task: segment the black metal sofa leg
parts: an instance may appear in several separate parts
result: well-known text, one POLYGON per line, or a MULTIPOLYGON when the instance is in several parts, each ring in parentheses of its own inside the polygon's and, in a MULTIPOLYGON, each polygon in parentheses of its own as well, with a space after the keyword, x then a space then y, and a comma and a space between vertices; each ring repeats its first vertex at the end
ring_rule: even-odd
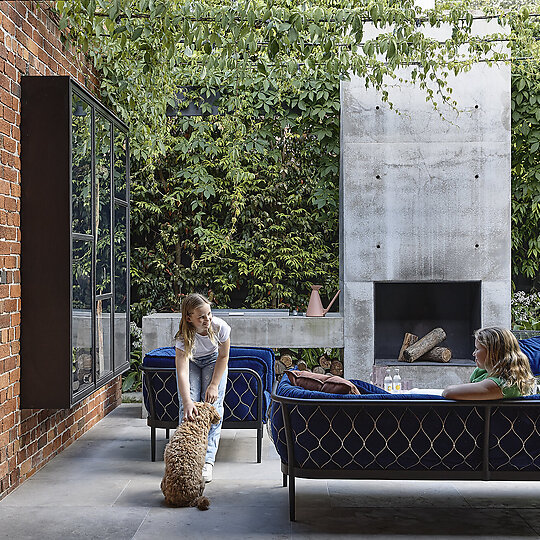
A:
POLYGON ((156 461, 156 429, 155 427, 151 427, 151 461, 154 462, 156 461))
POLYGON ((262 455, 262 448, 263 432, 263 428, 261 427, 257 429, 257 463, 261 463, 262 455))
POLYGON ((289 481, 289 505, 290 521, 294 522, 296 520, 295 517, 295 477, 292 475, 288 475, 290 476, 289 481))

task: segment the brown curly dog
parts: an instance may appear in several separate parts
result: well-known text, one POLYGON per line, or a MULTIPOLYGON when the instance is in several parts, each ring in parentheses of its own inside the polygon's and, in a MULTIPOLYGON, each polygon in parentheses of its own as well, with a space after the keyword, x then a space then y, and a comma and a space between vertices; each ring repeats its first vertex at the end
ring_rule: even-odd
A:
POLYGON ((183 420, 166 446, 164 451, 165 471, 161 486, 167 504, 176 507, 196 506, 202 510, 208 509, 210 502, 208 498, 202 496, 205 485, 202 474, 208 442, 208 435, 211 425, 216 423, 220 420, 220 416, 216 410, 210 403, 195 402, 198 412, 194 420, 183 420))

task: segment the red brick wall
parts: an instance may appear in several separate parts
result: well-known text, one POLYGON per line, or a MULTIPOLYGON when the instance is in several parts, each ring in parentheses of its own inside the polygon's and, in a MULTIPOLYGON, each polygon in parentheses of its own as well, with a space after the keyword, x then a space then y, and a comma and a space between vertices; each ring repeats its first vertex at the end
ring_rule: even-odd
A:
POLYGON ((21 297, 20 264, 21 235, 20 230, 20 89, 21 75, 70 75, 95 94, 97 78, 81 56, 63 48, 54 16, 45 2, 11 1, 0 3, 0 269, 6 269, 6 284, 0 284, 0 499, 11 491, 79 437, 119 404, 121 400, 120 378, 116 379, 72 409, 66 410, 20 410, 20 367, 21 359, 19 352, 21 297))

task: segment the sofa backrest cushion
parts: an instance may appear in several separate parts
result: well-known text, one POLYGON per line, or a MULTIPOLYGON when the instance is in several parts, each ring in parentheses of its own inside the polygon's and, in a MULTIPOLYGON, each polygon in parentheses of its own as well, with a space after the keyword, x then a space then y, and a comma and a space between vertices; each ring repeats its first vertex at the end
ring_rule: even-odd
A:
POLYGON ((289 370, 285 372, 291 384, 302 387, 307 390, 336 394, 360 394, 358 388, 351 382, 341 377, 333 375, 313 373, 309 371, 289 370))
MULTIPOLYGON (((264 387, 266 390, 271 391, 274 380, 274 372, 275 356, 274 352, 271 348, 263 347, 249 347, 231 346, 229 354, 229 365, 232 367, 244 367, 244 364, 240 362, 236 362, 233 360, 237 357, 257 357, 264 368, 265 373, 261 375, 264 387)), ((252 366, 246 365, 245 367, 250 367, 252 366)))
POLYGON ((147 367, 157 367, 161 368, 168 367, 175 367, 175 347, 161 347, 153 350, 146 354, 143 360, 143 365, 147 367))
POLYGON ((359 394, 334 394, 324 393, 318 390, 308 390, 296 385, 292 384, 289 379, 287 373, 285 373, 274 390, 277 395, 285 397, 313 400, 327 399, 338 400, 361 400, 365 399, 378 400, 416 400, 420 399, 425 400, 446 400, 441 396, 437 395, 417 394, 391 394, 369 383, 357 380, 349 381, 359 389, 359 394))
POLYGON ((529 359, 532 371, 534 375, 540 375, 540 337, 533 337, 531 338, 519 340, 519 344, 522 351, 529 359))
MULTIPOLYGON (((151 368, 169 368, 170 372, 153 373, 150 378, 156 400, 155 420, 164 421, 177 421, 179 409, 175 367, 175 347, 159 347, 146 354, 143 360, 143 366, 151 368)), ((227 391, 225 396, 224 421, 251 421, 257 419, 257 383, 254 375, 230 372, 228 378, 227 391)), ((269 404, 273 378, 274 353, 271 349, 251 347, 230 347, 229 367, 236 368, 248 368, 256 372, 261 378, 263 385, 263 415, 264 419, 269 404)), ((143 389, 143 396, 146 409, 150 411, 149 397, 145 382, 143 389)))
MULTIPOLYGON (((272 349, 264 347, 243 347, 231 346, 229 356, 229 366, 234 367, 250 367, 258 371, 261 376, 265 390, 271 391, 273 385, 275 356, 272 349), (245 361, 246 357, 251 357, 258 359, 255 363, 255 367, 245 361), (241 357, 238 361, 234 361, 237 357, 241 357)), ((143 365, 149 367, 175 367, 175 347, 170 346, 157 348, 147 353, 143 360, 143 365)))

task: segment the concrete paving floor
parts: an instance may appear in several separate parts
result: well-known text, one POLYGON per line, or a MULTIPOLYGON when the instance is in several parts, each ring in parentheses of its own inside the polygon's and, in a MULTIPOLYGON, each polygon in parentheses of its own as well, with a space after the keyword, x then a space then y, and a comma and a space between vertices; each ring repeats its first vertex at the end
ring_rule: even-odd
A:
MULTIPOLYGON (((263 463, 256 464, 255 430, 224 430, 214 472, 214 481, 206 486, 205 494, 211 499, 211 508, 205 512, 192 508, 167 508, 159 487, 164 468, 162 458, 154 463, 150 461, 150 431, 140 414, 140 404, 123 404, 16 490, 0 502, 0 538, 9 540, 108 539, 164 540, 171 539, 245 539, 334 538, 338 537, 379 540, 398 539, 522 539, 540 538, 540 482, 369 481, 349 481, 297 480, 297 522, 289 523, 287 489, 283 488, 278 456, 266 434, 263 447, 263 463)), ((162 456, 165 443, 163 430, 158 430, 158 456, 162 456)))

